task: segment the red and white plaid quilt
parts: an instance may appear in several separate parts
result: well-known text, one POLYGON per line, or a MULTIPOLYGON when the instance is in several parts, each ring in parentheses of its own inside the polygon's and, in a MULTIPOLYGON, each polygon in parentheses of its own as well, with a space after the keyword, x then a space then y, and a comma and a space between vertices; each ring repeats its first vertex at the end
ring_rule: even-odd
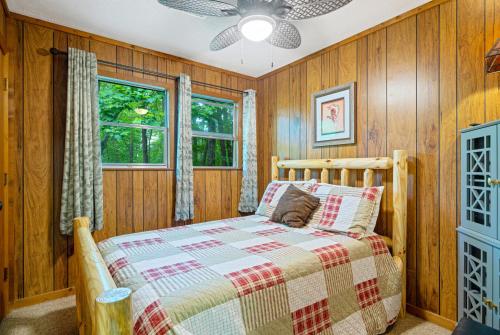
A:
POLYGON ((296 229, 268 221, 266 216, 250 216, 115 237, 99 243, 100 250, 117 286, 132 288, 134 334, 274 334, 381 334, 398 317, 401 299, 400 274, 383 240, 377 234, 361 239, 310 228, 296 229))

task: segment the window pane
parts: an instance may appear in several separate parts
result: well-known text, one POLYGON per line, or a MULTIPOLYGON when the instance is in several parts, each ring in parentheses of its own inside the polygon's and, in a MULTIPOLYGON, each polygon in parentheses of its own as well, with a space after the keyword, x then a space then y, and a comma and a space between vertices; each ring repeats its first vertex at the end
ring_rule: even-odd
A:
POLYGON ((101 126, 100 130, 102 158, 103 163, 128 164, 136 164, 140 163, 147 164, 164 164, 164 146, 165 130, 135 128, 115 126, 101 126))
POLYGON ((229 140, 211 139, 207 138, 193 137, 193 166, 224 166, 233 167, 233 150, 234 142, 229 140))
POLYGON ((196 131, 211 132, 215 133, 232 134, 234 133, 233 124, 233 117, 235 104, 231 102, 223 102, 216 100, 212 100, 205 98, 193 96, 192 101, 192 129, 196 131))
POLYGON ((165 127, 165 109, 166 91, 144 88, 118 83, 109 82, 101 80, 99 83, 99 94, 100 120, 104 122, 122 123, 165 127))

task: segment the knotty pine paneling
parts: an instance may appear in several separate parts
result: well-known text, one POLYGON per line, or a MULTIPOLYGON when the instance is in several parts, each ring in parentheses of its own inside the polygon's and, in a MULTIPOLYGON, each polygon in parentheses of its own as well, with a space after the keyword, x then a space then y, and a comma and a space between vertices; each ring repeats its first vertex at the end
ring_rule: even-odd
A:
MULTIPOLYGON (((387 110, 387 84, 386 80, 387 70, 387 30, 383 29, 367 36, 368 82, 367 81, 368 103, 367 107, 368 119, 368 156, 385 156, 387 151, 387 130, 387 118, 386 114, 387 110)), ((387 192, 384 192, 381 204, 381 209, 383 214, 379 216, 376 228, 376 232, 381 233, 387 231, 387 225, 385 211, 387 204, 387 192)), ((378 184, 386 186, 387 172, 378 170, 375 174, 375 179, 378 184)))
MULTIPOLYGON (((68 62, 66 57, 55 57, 53 60, 53 123, 53 155, 54 159, 53 178, 53 185, 54 189, 53 196, 53 206, 54 222, 59 222, 60 219, 61 195, 63 176, 64 140, 66 118, 64 113, 67 105, 66 101, 67 97, 65 88, 59 86, 67 82, 67 72, 66 70, 68 62)), ((58 225, 53 225, 53 233, 54 238, 53 242, 54 254, 60 256, 55 258, 54 271, 54 289, 59 290, 68 286, 68 275, 65 270, 68 266, 68 258, 67 256, 68 242, 67 238, 57 233, 59 228, 58 225)), ((58 32, 54 32, 54 46, 63 51, 67 51, 68 47, 68 39, 66 35, 58 32)))
POLYGON ((439 220, 440 236, 440 243, 439 247, 440 253, 440 314, 450 319, 456 312, 455 306, 456 302, 457 286, 449 283, 455 283, 457 263, 457 248, 455 234, 455 227, 452 223, 457 221, 460 216, 457 212, 457 206, 460 200, 458 194, 459 190, 457 183, 457 165, 459 161, 457 154, 458 143, 457 134, 457 92, 456 88, 457 72, 456 10, 456 0, 452 0, 440 6, 440 89, 440 132, 439 157, 440 172, 439 177, 440 201, 439 206, 440 216, 439 220))
MULTIPOLYGON (((412 17, 387 28, 387 148, 387 153, 391 152, 395 149, 404 149, 408 151, 409 155, 408 169, 411 176, 416 176, 416 136, 407 136, 407 134, 416 134, 416 91, 417 75, 416 64, 417 60, 416 49, 416 43, 408 43, 408 41, 416 41, 417 32, 416 25, 416 17, 412 17)), ((414 188, 410 182, 408 190, 408 200, 407 204, 408 218, 408 238, 407 269, 414 277, 417 269, 416 258, 416 196, 414 188)), ((416 280, 407 280, 408 295, 414 297, 416 293, 416 280)), ((387 189, 387 196, 390 200, 392 196, 392 189, 387 189)))
MULTIPOLYGON (((499 119, 499 74, 484 74, 484 55, 492 45, 494 39, 500 37, 500 0, 449 0, 387 26, 312 55, 258 79, 258 124, 259 176, 259 190, 261 195, 269 179, 270 158, 274 153, 285 159, 356 157, 390 155, 394 149, 405 149, 409 151, 407 302, 451 320, 456 319, 457 291, 456 228, 459 216, 460 130, 473 123, 499 119), (354 80, 357 84, 356 145, 316 149, 312 148, 312 126, 310 108, 310 94, 321 89, 348 83, 354 80), (271 101, 277 101, 275 108, 271 101)), ((376 230, 386 234, 391 232, 391 217, 380 217, 376 230)), ((377 174, 377 182, 390 188, 392 176, 391 172, 377 174)), ((381 204, 391 213, 390 202, 385 200, 381 204)), ((338 172, 330 178, 338 182, 338 172)), ((388 190, 385 199, 391 196, 388 190)))
POLYGON ((37 26, 24 26, 24 114, 24 138, 30 138, 30 141, 24 141, 24 165, 23 172, 24 194, 24 250, 23 254, 25 279, 25 294, 29 296, 40 294, 54 289, 53 270, 53 207, 53 116, 52 85, 46 85, 52 82, 52 57, 39 57, 38 49, 49 49, 53 44, 53 30, 37 26), (41 241, 49 243, 39 243, 41 241))
MULTIPOLYGON (((9 250, 11 263, 10 296, 11 301, 73 286, 76 279, 72 239, 59 235, 60 196, 62 180, 65 122, 67 61, 65 57, 48 55, 46 51, 53 46, 65 52, 69 46, 95 52, 99 59, 177 75, 182 72, 192 75, 194 79, 242 90, 256 87, 256 80, 243 76, 155 52, 148 53, 134 48, 76 35, 60 30, 10 18, 7 23, 10 56, 9 105, 9 135, 11 159, 9 168, 10 204, 13 238, 9 250)), ((104 230, 94 233, 95 240, 100 241, 113 236, 174 226, 175 190, 175 172, 172 165, 168 170, 127 170, 105 169, 103 174, 104 208, 104 230)), ((241 170, 199 170, 194 173, 195 208, 196 222, 239 216, 237 208, 240 196, 241 170)), ((98 71, 105 71, 106 75, 134 76, 140 80, 148 80, 161 85, 167 83, 166 79, 123 70, 108 66, 100 66, 98 71)), ((170 114, 170 162, 174 162, 175 138, 174 98, 170 114)), ((236 99, 241 97, 236 93, 227 93, 236 99)), ((214 93, 222 93, 217 89, 210 89, 214 93)), ((175 84, 171 79, 167 84, 175 84)), ((241 158, 241 141, 239 146, 241 158)), ((174 96, 175 90, 169 93, 174 96)))
POLYGON ((439 208, 435 205, 439 203, 439 153, 439 29, 439 8, 435 7, 417 16, 417 152, 416 190, 417 194, 417 239, 418 243, 417 252, 417 305, 432 311, 439 311, 439 272, 434 270, 439 268, 439 208))
POLYGON ((9 233, 12 237, 9 245, 9 271, 12 274, 9 279, 9 299, 24 294, 24 287, 23 283, 24 277, 23 257, 18 252, 23 250, 24 240, 24 229, 23 225, 18 223, 23 220, 23 210, 24 206, 23 197, 24 188, 23 179, 23 169, 24 165, 23 154, 24 122, 22 110, 23 110, 23 79, 24 75, 23 58, 23 30, 22 23, 8 19, 7 25, 8 47, 10 51, 9 66, 9 167, 9 211, 11 223, 9 229, 9 233), (11 158, 16 156, 16 160, 11 158))

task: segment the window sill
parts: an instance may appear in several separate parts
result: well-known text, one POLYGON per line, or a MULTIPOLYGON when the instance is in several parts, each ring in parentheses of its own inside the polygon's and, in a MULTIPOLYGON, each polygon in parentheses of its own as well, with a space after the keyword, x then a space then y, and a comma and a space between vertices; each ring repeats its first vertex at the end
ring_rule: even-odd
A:
POLYGON ((175 169, 165 166, 103 166, 102 169, 104 171, 126 171, 137 170, 156 171, 172 171, 175 169))
MULTIPOLYGON (((102 169, 104 171, 175 171, 175 169, 169 167, 139 166, 103 166, 102 169)), ((215 170, 233 171, 242 171, 242 168, 236 167, 193 167, 193 171, 215 170)))
POLYGON ((243 169, 236 167, 228 167, 219 166, 215 167, 193 167, 193 170, 238 170, 236 171, 241 170, 243 169))

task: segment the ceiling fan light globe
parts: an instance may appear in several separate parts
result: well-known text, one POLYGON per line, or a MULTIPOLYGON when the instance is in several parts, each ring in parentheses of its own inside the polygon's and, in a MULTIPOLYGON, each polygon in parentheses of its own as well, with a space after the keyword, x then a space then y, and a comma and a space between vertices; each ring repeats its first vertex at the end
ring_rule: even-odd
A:
POLYGON ((241 19, 238 25, 238 29, 243 36, 249 40, 256 42, 264 41, 266 39, 272 34, 276 26, 276 21, 272 17, 264 15, 251 15, 245 17, 241 19))

